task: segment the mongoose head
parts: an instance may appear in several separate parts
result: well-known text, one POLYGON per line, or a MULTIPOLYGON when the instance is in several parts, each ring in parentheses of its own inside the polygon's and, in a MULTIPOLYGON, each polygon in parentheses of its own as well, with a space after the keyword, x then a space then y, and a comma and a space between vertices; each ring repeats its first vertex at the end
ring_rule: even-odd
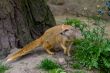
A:
POLYGON ((69 27, 63 30, 60 34, 70 39, 74 39, 79 38, 81 37, 81 33, 79 29, 71 26, 69 26, 69 27))

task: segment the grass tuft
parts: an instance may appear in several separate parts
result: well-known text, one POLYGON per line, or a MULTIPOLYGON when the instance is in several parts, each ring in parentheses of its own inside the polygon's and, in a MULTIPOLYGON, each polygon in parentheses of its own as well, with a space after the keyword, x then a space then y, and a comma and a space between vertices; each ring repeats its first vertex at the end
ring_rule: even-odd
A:
MULTIPOLYGON (((89 69, 95 68, 105 71, 106 73, 110 73, 110 39, 106 38, 105 33, 105 24, 101 25, 97 25, 93 28, 87 27, 84 26, 82 29, 81 25, 82 25, 80 21, 80 24, 78 25, 79 27, 77 28, 80 28, 82 35, 85 38, 78 40, 74 41, 75 49, 74 51, 76 52, 73 54, 73 59, 79 64, 72 65, 77 68, 78 67, 79 69, 79 66, 88 68, 89 69)), ((69 20, 68 19, 68 24, 69 22, 71 26, 72 25, 75 24, 76 20, 71 20, 73 19, 69 20)), ((97 21, 100 22, 102 21, 97 21)), ((79 21, 78 22, 79 24, 79 21)))
POLYGON ((1 63, 0 64, 0 73, 5 73, 5 71, 9 69, 9 67, 4 65, 1 63))
POLYGON ((40 68, 45 70, 48 71, 54 69, 60 68, 60 65, 59 65, 55 62, 51 60, 46 58, 47 59, 42 60, 39 66, 40 68))

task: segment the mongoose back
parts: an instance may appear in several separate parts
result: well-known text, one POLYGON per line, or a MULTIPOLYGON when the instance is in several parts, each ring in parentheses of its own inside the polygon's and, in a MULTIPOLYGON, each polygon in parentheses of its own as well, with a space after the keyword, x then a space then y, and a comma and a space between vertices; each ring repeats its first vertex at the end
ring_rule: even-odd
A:
POLYGON ((54 53, 49 50, 53 48, 57 45, 60 46, 61 46, 64 51, 64 54, 68 54, 66 55, 70 56, 70 49, 72 44, 72 40, 76 38, 78 32, 76 31, 78 30, 73 27, 69 25, 65 25, 63 24, 61 25, 57 25, 51 28, 50 28, 47 30, 45 32, 41 37, 31 42, 25 46, 15 53, 8 57, 7 61, 5 62, 8 62, 13 61, 22 56, 28 53, 37 47, 42 46, 48 54, 53 55, 54 53))

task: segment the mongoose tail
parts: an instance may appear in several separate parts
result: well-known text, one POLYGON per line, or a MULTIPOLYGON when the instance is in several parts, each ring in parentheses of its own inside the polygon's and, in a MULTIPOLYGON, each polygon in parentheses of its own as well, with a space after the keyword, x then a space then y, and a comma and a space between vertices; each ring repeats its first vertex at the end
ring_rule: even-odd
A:
POLYGON ((37 47, 40 47, 38 46, 42 45, 42 38, 38 38, 40 39, 37 39, 28 44, 22 48, 14 54, 13 54, 8 58, 6 62, 10 62, 15 60, 20 57, 26 54, 31 51, 37 47))

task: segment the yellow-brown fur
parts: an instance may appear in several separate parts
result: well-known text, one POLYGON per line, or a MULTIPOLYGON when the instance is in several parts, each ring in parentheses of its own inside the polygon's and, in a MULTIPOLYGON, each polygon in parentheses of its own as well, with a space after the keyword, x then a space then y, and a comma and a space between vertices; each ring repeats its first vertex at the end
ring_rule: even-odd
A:
POLYGON ((64 54, 67 54, 69 57, 70 53, 70 49, 72 44, 72 39, 73 39, 77 36, 75 35, 76 33, 75 29, 76 31, 76 29, 69 25, 67 25, 61 24, 63 25, 58 25, 51 28, 45 31, 45 33, 39 38, 33 41, 25 46, 14 54, 10 56, 7 60, 7 62, 10 61, 16 60, 18 58, 26 54, 34 49, 39 46, 41 46, 45 49, 47 53, 53 55, 51 54, 55 54, 49 50, 51 49, 57 45, 61 46, 64 51, 64 54))

